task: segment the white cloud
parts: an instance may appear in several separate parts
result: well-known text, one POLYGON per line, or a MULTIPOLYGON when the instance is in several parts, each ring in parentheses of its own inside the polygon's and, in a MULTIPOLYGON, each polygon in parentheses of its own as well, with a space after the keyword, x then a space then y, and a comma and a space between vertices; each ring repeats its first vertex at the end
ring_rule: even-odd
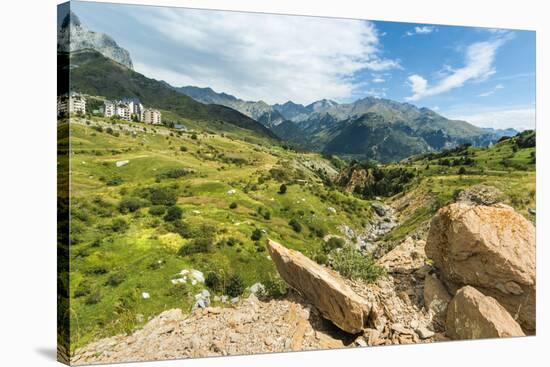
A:
POLYGON ((405 33, 406 36, 412 36, 418 34, 429 34, 435 31, 437 29, 433 26, 417 26, 412 29, 414 30, 410 30, 405 33))
POLYGON ((135 61, 136 70, 157 79, 162 79, 176 86, 193 85, 212 88, 217 91, 223 91, 248 100, 263 100, 269 103, 282 102, 290 99, 299 103, 308 103, 321 98, 344 99, 352 95, 356 84, 354 74, 362 70, 382 71, 400 68, 399 61, 383 58, 377 30, 373 24, 365 21, 324 18, 304 17, 179 9, 159 9, 157 13, 150 12, 148 18, 140 20, 160 35, 161 41, 177 50, 178 56, 170 59, 164 54, 162 65, 151 59, 135 61))
POLYGON ((535 129, 535 124, 536 118, 535 107, 531 106, 515 106, 515 107, 488 109, 483 109, 474 112, 450 113, 448 117, 455 119, 467 121, 477 126, 483 127, 502 128, 514 128, 518 130, 535 129))
POLYGON ((373 83, 383 83, 387 80, 384 77, 380 76, 374 76, 372 80, 373 83))
POLYGON ((499 90, 504 88, 505 87, 501 84, 498 84, 490 90, 489 91, 478 94, 478 97, 486 97, 492 95, 499 90))
POLYGON ((416 101, 426 97, 441 94, 462 86, 469 81, 484 80, 495 73, 493 65, 497 50, 508 38, 500 38, 489 41, 474 43, 467 47, 466 52, 464 66, 456 69, 449 69, 449 73, 445 75, 432 86, 429 85, 427 80, 420 75, 414 74, 408 77, 408 81, 411 87, 412 95, 406 98, 409 101, 416 101))

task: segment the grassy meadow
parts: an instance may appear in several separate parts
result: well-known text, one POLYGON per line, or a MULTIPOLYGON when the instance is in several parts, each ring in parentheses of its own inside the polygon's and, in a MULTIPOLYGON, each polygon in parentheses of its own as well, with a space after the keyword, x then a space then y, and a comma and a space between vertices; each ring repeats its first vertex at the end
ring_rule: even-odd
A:
MULTIPOLYGON (((269 237, 314 258, 321 252, 326 235, 341 235, 338 226, 347 225, 359 234, 372 217, 371 200, 335 187, 331 182, 344 163, 336 158, 294 151, 276 140, 233 126, 225 125, 222 130, 190 120, 180 121, 175 114, 172 119, 189 127, 186 131, 96 117, 71 117, 70 132, 71 237, 70 254, 70 310, 72 350, 98 338, 131 331, 164 310, 178 308, 190 311, 195 301, 194 296, 207 286, 213 295, 239 295, 257 281, 271 286, 270 291, 276 293, 279 282, 274 266, 267 254, 264 241, 269 237), (207 277, 207 284, 172 284, 183 269, 197 269, 207 277)), ((414 178, 397 195, 380 199, 399 207, 400 224, 383 238, 386 243, 395 244, 427 223, 437 209, 455 200, 460 191, 479 183, 486 183, 501 189, 504 200, 530 219, 534 217, 527 209, 535 207, 535 147, 519 147, 514 137, 488 148, 459 148, 442 153, 431 153, 379 167, 383 170, 399 167, 414 173, 414 178)), ((67 130, 68 124, 62 122, 57 128, 67 130)))

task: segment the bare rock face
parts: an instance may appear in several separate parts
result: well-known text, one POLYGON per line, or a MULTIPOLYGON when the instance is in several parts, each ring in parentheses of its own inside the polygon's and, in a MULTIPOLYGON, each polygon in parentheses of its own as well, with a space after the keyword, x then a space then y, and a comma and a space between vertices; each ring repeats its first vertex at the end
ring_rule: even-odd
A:
POLYGON ((430 275, 425 277, 424 288, 424 302, 427 309, 431 310, 434 314, 436 320, 441 321, 445 320, 447 309, 448 303, 450 302, 451 298, 445 287, 441 281, 434 276, 430 275))
POLYGON ((535 290, 535 227, 512 208, 501 204, 494 206, 474 206, 464 203, 455 203, 439 210, 432 220, 425 249, 427 256, 433 260, 436 267, 440 269, 442 279, 452 293, 464 285, 472 285, 485 294, 495 298, 522 326, 526 330, 531 331, 535 330, 536 305, 535 290))
POLYGON ((269 239, 268 250, 281 276, 290 286, 296 290, 309 302, 317 308, 323 317, 331 321, 341 329, 349 333, 359 333, 365 326, 371 307, 367 301, 352 290, 339 276, 311 260, 297 251, 291 250, 269 239))
POLYGON ((471 339, 500 337, 521 336, 525 335, 520 326, 504 308, 492 297, 486 296, 471 286, 465 286, 459 290, 449 304, 447 312, 447 335, 454 339, 471 339))

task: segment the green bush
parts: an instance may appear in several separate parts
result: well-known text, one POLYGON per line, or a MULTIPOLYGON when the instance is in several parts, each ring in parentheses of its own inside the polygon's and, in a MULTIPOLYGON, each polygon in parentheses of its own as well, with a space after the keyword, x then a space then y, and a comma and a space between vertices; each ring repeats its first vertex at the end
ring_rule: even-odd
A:
POLYGON ((166 207, 163 205, 154 205, 149 208, 149 212, 151 215, 158 216, 162 216, 166 211, 166 207))
POLYGON ((288 290, 288 285, 278 276, 274 276, 276 277, 271 277, 263 283, 265 288, 265 295, 270 298, 282 298, 287 294, 288 290))
POLYGON ((281 184, 280 188, 279 189, 279 194, 285 194, 287 191, 287 186, 285 184, 281 184))
POLYGON ((178 255, 185 256, 197 253, 206 253, 210 251, 212 246, 212 239, 208 238, 197 238, 192 240, 189 244, 181 246, 178 251, 178 255))
POLYGON ((80 283, 74 292, 74 298, 78 298, 86 296, 90 294, 91 292, 91 288, 89 283, 85 281, 81 283, 80 283))
POLYGON ((318 264, 325 265, 328 263, 328 258, 327 254, 326 254, 322 252, 315 254, 314 261, 318 263, 318 264))
POLYGON ((148 200, 154 205, 167 205, 165 206, 175 205, 177 201, 177 193, 175 189, 169 187, 155 186, 143 188, 136 190, 136 195, 144 199, 148 200))
POLYGON ((117 218, 113 220, 111 224, 111 230, 115 232, 123 232, 127 230, 129 226, 127 222, 123 219, 121 218, 117 218))
POLYGON ((107 186, 117 186, 122 184, 123 182, 123 181, 122 177, 116 176, 111 178, 106 182, 107 186))
POLYGON ((182 145, 181 147, 180 145, 180 151, 183 152, 187 152, 188 150, 188 148, 187 147, 182 145))
POLYGON ((166 211, 166 213, 163 218, 165 221, 172 222, 177 221, 181 219, 183 214, 183 210, 180 207, 176 206, 170 206, 166 211))
POLYGON ((124 198, 120 201, 119 206, 119 210, 121 213, 125 213, 134 212, 147 204, 142 200, 143 199, 132 197, 127 197, 129 198, 124 198))
POLYGON ((174 169, 169 169, 164 171, 164 172, 159 173, 156 177, 158 181, 165 179, 174 179, 182 177, 187 175, 192 172, 191 171, 185 168, 172 168, 174 169))
POLYGON ((332 261, 332 267, 343 276, 350 279, 360 279, 370 283, 374 282, 381 276, 385 274, 385 272, 383 268, 377 265, 373 257, 364 255, 350 246, 346 246, 338 250, 331 251, 332 261))
POLYGON ((292 218, 289 222, 288 224, 290 225, 295 232, 300 233, 302 231, 302 227, 301 225, 296 219, 292 218))
POLYGON ((105 284, 105 285, 113 287, 115 287, 121 284, 126 278, 126 277, 124 274, 120 273, 115 273, 117 274, 112 274, 107 280, 105 284))
POLYGON ((238 274, 233 274, 229 279, 226 285, 225 289, 225 293, 230 296, 233 297, 237 297, 243 294, 245 287, 244 283, 241 278, 238 274))
POLYGON ((251 239, 251 240, 256 241, 260 240, 263 234, 263 233, 260 229, 256 229, 252 232, 251 239))
POLYGON ((236 202, 232 202, 229 206, 230 209, 236 209, 238 205, 236 202))
POLYGON ((337 237, 331 237, 328 241, 324 242, 323 243, 321 248, 324 253, 326 254, 335 249, 344 247, 345 243, 345 240, 341 238, 337 237))
POLYGON ((223 291, 223 282, 221 278, 214 272, 208 272, 205 279, 205 285, 212 290, 216 292, 220 292, 223 291))
POLYGON ((96 304, 100 302, 102 298, 102 295, 100 291, 98 290, 97 290, 92 293, 86 298, 85 303, 87 305, 92 305, 96 304))

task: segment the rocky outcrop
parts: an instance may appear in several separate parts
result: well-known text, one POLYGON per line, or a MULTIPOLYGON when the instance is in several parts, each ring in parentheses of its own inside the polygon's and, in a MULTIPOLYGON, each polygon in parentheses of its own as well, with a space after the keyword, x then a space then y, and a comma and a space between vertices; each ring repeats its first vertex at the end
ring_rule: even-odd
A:
POLYGON ((305 299, 316 307, 325 318, 331 321, 341 329, 349 333, 358 333, 364 328, 372 306, 356 293, 335 273, 311 260, 297 251, 291 250, 269 239, 268 248, 271 257, 280 275, 289 285, 300 293, 305 299))
POLYGON ((429 310, 433 312, 435 319, 440 323, 444 324, 447 311, 447 306, 451 299, 451 297, 442 282, 434 275, 425 276, 424 289, 423 294, 425 307, 429 310))
POLYGON ((476 205, 484 205, 488 206, 493 205, 501 201, 503 197, 503 193, 495 187, 489 185, 483 184, 479 184, 471 187, 461 192, 458 196, 458 201, 469 204, 476 205))
POLYGON ((535 309, 536 305, 535 292, 535 230, 532 224, 512 208, 501 204, 494 206, 475 206, 464 203, 455 203, 439 210, 432 220, 425 250, 427 255, 439 269, 442 279, 452 293, 464 285, 472 285, 484 294, 495 298, 527 330, 535 330, 535 309))
POLYGON ((104 56, 113 60, 133 70, 133 64, 128 51, 121 47, 109 36, 105 34, 92 31, 82 24, 78 17, 73 12, 69 12, 63 21, 58 31, 58 51, 66 52, 70 52, 88 49, 92 49, 99 52, 104 56))
POLYGON ((189 315, 178 309, 168 310, 153 318, 141 328, 127 335, 123 334, 98 340, 76 350, 71 360, 72 365, 80 365, 188 358, 235 355, 335 348, 343 348, 349 341, 329 327, 318 312, 293 292, 287 299, 281 300, 260 301, 253 295, 230 308, 212 307, 196 310, 189 315))
POLYGON ((459 290, 449 304, 447 314, 447 335, 454 339, 470 339, 521 336, 525 335, 520 326, 504 308, 492 297, 486 296, 471 286, 465 286, 459 290))

